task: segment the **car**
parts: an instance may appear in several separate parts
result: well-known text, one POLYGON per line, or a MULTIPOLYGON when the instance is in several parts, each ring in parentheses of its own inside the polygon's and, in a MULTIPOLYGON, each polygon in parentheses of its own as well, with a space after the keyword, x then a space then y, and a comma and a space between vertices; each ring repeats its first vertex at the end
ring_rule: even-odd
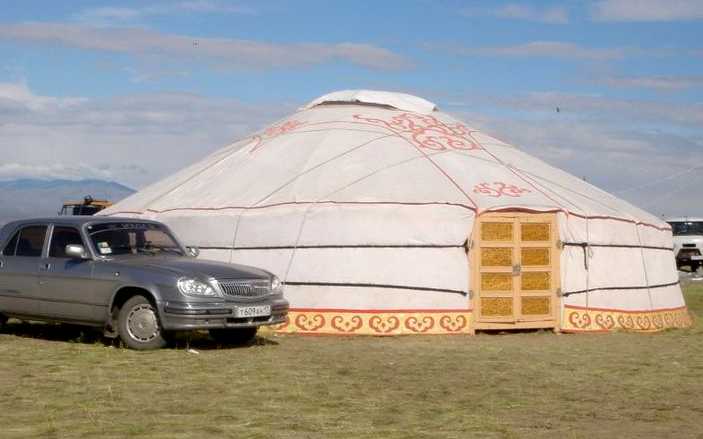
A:
POLYGON ((676 259, 677 265, 679 269, 683 266, 689 266, 692 272, 696 272, 703 264, 703 218, 689 217, 681 217, 677 218, 670 218, 666 220, 672 226, 673 242, 673 248, 676 259))
POLYGON ((290 305, 283 295, 283 286, 280 280, 270 272, 255 267, 198 259, 199 251, 196 247, 185 247, 166 225, 156 221, 126 218, 78 216, 20 220, 9 223, 0 229, 0 327, 10 318, 84 325, 102 328, 107 337, 120 338, 127 347, 140 350, 164 347, 170 336, 179 331, 208 330, 213 339, 228 343, 245 343, 252 340, 260 326, 284 323, 290 305))

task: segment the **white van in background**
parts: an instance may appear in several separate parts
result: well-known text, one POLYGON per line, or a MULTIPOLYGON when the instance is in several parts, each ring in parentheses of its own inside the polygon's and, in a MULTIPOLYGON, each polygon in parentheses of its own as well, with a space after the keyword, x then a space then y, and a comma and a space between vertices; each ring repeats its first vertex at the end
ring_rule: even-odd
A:
POLYGON ((671 218, 666 221, 672 226, 673 238, 673 250, 679 270, 682 266, 689 266, 692 272, 698 270, 703 264, 703 218, 690 217, 684 217, 680 218, 671 218))

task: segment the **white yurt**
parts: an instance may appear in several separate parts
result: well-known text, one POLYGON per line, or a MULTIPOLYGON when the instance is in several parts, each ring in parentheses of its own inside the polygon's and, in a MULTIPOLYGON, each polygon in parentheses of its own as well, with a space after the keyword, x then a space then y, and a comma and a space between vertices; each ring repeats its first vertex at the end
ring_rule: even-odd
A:
POLYGON ((285 294, 292 304, 289 321, 277 330, 297 333, 390 335, 473 333, 477 330, 545 328, 568 332, 624 330, 651 331, 691 325, 675 268, 670 227, 661 220, 512 146, 470 127, 437 109, 433 103, 410 95, 378 91, 356 90, 336 92, 320 97, 282 121, 219 150, 183 170, 144 189, 104 211, 103 215, 140 217, 158 220, 170 226, 187 246, 199 246, 202 258, 263 267, 278 275, 286 284, 285 294))

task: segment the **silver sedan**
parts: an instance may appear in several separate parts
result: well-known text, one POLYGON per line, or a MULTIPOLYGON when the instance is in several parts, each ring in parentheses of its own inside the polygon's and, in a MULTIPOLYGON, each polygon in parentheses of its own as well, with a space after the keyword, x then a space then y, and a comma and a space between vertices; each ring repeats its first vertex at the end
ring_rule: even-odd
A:
POLYGON ((0 326, 6 323, 8 318, 70 323, 101 327, 107 337, 120 337, 124 344, 135 349, 150 349, 164 347, 171 332, 185 330, 208 329, 213 338, 227 343, 242 343, 253 339, 259 326, 285 322, 289 306, 283 295, 283 286, 276 276, 259 268, 197 259, 198 249, 184 247, 167 227, 159 222, 121 218, 75 217, 58 217, 18 221, 5 225, 0 232, 0 326))

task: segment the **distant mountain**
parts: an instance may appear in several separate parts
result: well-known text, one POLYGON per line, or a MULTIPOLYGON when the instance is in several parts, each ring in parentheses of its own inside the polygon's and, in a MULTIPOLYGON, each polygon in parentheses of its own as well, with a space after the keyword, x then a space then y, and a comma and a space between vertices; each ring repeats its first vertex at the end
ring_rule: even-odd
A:
POLYGON ((89 195, 96 199, 105 199, 116 202, 135 192, 130 188, 115 182, 92 179, 81 180, 77 181, 66 180, 17 179, 19 180, 0 181, 0 225, 13 220, 30 217, 49 216, 56 215, 65 201, 78 201, 89 195))

